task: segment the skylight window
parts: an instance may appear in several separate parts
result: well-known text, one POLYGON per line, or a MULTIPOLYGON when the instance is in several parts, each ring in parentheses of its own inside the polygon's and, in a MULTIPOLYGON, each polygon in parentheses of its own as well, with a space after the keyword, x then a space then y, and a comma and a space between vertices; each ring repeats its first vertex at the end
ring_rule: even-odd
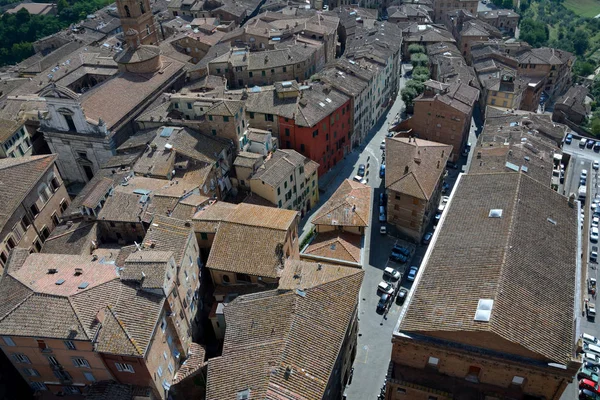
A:
POLYGON ((490 209, 489 215, 489 218, 501 218, 503 211, 502 209, 490 209))
POLYGON ((474 318, 475 321, 485 322, 489 322, 494 301, 493 299, 479 299, 477 309, 474 318))

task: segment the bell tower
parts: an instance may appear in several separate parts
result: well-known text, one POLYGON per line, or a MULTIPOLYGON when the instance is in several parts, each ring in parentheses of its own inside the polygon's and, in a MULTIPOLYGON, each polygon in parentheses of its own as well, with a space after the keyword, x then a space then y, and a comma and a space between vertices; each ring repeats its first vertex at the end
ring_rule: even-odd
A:
POLYGON ((117 0, 117 5, 123 32, 127 32, 132 29, 138 32, 139 36, 139 43, 142 45, 158 45, 158 35, 149 0, 117 0))

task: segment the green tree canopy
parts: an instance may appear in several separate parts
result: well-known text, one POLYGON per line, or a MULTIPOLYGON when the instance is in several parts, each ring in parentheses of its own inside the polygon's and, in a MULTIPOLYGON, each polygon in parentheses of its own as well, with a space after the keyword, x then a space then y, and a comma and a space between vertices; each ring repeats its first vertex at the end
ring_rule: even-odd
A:
POLYGON ((414 43, 410 45, 409 44, 408 50, 410 54, 423 53, 425 53, 425 49, 424 46, 414 43))
POLYGON ((539 47, 545 45, 548 40, 549 34, 548 29, 545 23, 541 22, 531 19, 522 19, 520 26, 520 39, 527 42, 535 47, 539 47))
POLYGON ((416 53, 411 55, 411 62, 414 68, 415 67, 422 66, 426 67, 427 66, 429 62, 429 58, 424 54, 420 53, 416 53))

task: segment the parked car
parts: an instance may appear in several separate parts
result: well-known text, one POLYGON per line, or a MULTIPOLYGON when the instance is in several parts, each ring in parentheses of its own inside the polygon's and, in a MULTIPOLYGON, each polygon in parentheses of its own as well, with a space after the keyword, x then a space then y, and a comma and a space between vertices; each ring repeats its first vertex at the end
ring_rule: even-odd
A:
POLYGON ((587 180, 584 178, 580 178, 579 185, 580 186, 586 186, 587 180))
POLYGON ((572 134, 568 134, 565 139, 565 143, 567 144, 571 144, 572 142, 573 136, 572 134))
POLYGON ((390 267, 386 267, 383 274, 385 279, 386 278, 387 278, 391 280, 396 281, 401 278, 401 273, 395 269, 390 267))
POLYGON ((579 147, 581 148, 585 148, 587 141, 585 138, 581 138, 579 143, 579 147))
POLYGON ((596 246, 592 246, 592 250, 590 252, 590 256, 589 258, 590 262, 594 262, 595 263, 597 262, 598 254, 598 247, 596 246))
POLYGON ((394 290, 394 286, 390 283, 385 281, 381 281, 378 285, 378 291, 389 295, 393 294, 394 290))
POLYGON ((400 263, 405 263, 408 261, 408 257, 400 253, 393 251, 392 252, 389 258, 393 261, 400 263))
POLYGON ((379 206, 383 206, 385 207, 387 203, 387 196, 386 194, 382 192, 379 196, 379 206))
POLYGON ((595 355, 591 353, 584 352, 583 355, 583 359, 584 363, 591 363, 595 365, 598 365, 600 362, 600 358, 595 355))
POLYGON ((462 155, 464 156, 468 156, 469 153, 471 149, 471 143, 468 143, 463 150, 462 155))
POLYGON ((379 175, 381 179, 384 179, 385 177, 386 165, 384 164, 383 163, 380 167, 379 175))
POLYGON ((447 165, 447 168, 456 169, 458 169, 458 165, 456 163, 449 161, 448 161, 446 165, 447 165))
POLYGON ((578 395, 579 400, 599 400, 600 398, 600 396, 597 395, 590 390, 588 389, 582 389, 580 390, 579 391, 579 397, 578 395))
POLYGON ((448 203, 449 199, 449 196, 442 196, 440 201, 440 205, 444 205, 444 206, 448 203))
POLYGON ((445 194, 450 190, 450 185, 448 183, 444 182, 442 185, 442 193, 445 194))
POLYGON ((591 149, 592 149, 595 143, 595 141, 591 139, 588 139, 586 143, 586 148, 591 149))
POLYGON ((589 343, 597 345, 600 345, 600 340, 594 336, 586 333, 582 333, 581 337, 585 343, 589 343))
POLYGON ((597 365, 593 363, 589 362, 584 362, 582 365, 586 368, 596 373, 599 373, 600 371, 600 367, 597 365))
POLYGON ((584 168, 581 172, 580 177, 582 179, 587 179, 588 171, 585 169, 584 168))
POLYGON ((357 176, 354 176, 353 180, 359 182, 363 184, 366 184, 367 182, 368 181, 359 175, 355 175, 357 176))
POLYGON ((402 246, 396 245, 392 248, 393 253, 394 252, 397 252, 404 255, 405 256, 410 256, 410 250, 407 248, 402 246))
POLYGON ((425 233, 422 239, 422 244, 424 245, 428 245, 430 242, 433 235, 433 232, 429 232, 431 231, 425 233))
POLYGON ((389 131, 386 136, 389 137, 394 137, 395 133, 396 132, 390 131, 389 131))
POLYGON ((418 272, 418 267, 414 266, 411 266, 409 272, 407 276, 407 280, 410 282, 412 282, 415 280, 417 272, 418 272))
POLYGON ((582 389, 587 389, 591 391, 596 394, 600 394, 600 392, 598 389, 598 384, 588 379, 583 379, 579 381, 579 388, 582 389))
POLYGON ((381 141, 380 145, 380 149, 383 150, 387 147, 386 146, 385 139, 381 141))
POLYGON ((592 219, 591 226, 594 227, 598 227, 600 222, 600 218, 598 217, 593 217, 592 219))
POLYGON ((598 384, 599 378, 597 373, 596 372, 582 366, 580 370, 577 375, 578 380, 579 379, 588 379, 592 381, 597 384, 598 384))
POLYGON ((366 167, 364 164, 360 164, 358 168, 358 170, 357 175, 363 177, 364 177, 365 173, 366 167))
POLYGON ((590 241, 594 243, 598 243, 599 231, 598 227, 592 227, 590 233, 590 241))
POLYGON ((384 312, 388 305, 389 301, 391 295, 386 293, 382 295, 377 305, 377 312, 382 313, 384 312))
POLYGON ((600 162, 596 160, 595 160, 592 165, 592 167, 594 170, 598 170, 600 167, 600 162))
POLYGON ((398 305, 402 305, 405 301, 408 294, 408 290, 405 288, 401 288, 398 293, 396 298, 396 302, 398 305))
POLYGON ((385 207, 381 206, 379 208, 379 222, 385 222, 386 220, 385 207))
POLYGON ((387 234, 387 229, 386 225, 381 225, 380 228, 380 234, 384 235, 387 234))
POLYGON ((600 142, 598 141, 597 140, 593 147, 594 152, 600 152, 600 142))

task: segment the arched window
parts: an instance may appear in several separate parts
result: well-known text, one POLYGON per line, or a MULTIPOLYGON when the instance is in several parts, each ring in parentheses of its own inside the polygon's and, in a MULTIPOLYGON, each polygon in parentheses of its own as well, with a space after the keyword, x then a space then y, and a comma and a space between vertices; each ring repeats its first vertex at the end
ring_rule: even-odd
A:
POLYGON ((147 34, 150 35, 150 27, 147 23, 146 28, 147 34))
POLYGON ((124 7, 124 8, 126 15, 129 18, 131 18, 131 16, 129 8, 126 4, 124 7))
POLYGON ((145 12, 143 1, 140 1, 139 6, 140 4, 140 8, 141 14, 144 14, 145 12))

